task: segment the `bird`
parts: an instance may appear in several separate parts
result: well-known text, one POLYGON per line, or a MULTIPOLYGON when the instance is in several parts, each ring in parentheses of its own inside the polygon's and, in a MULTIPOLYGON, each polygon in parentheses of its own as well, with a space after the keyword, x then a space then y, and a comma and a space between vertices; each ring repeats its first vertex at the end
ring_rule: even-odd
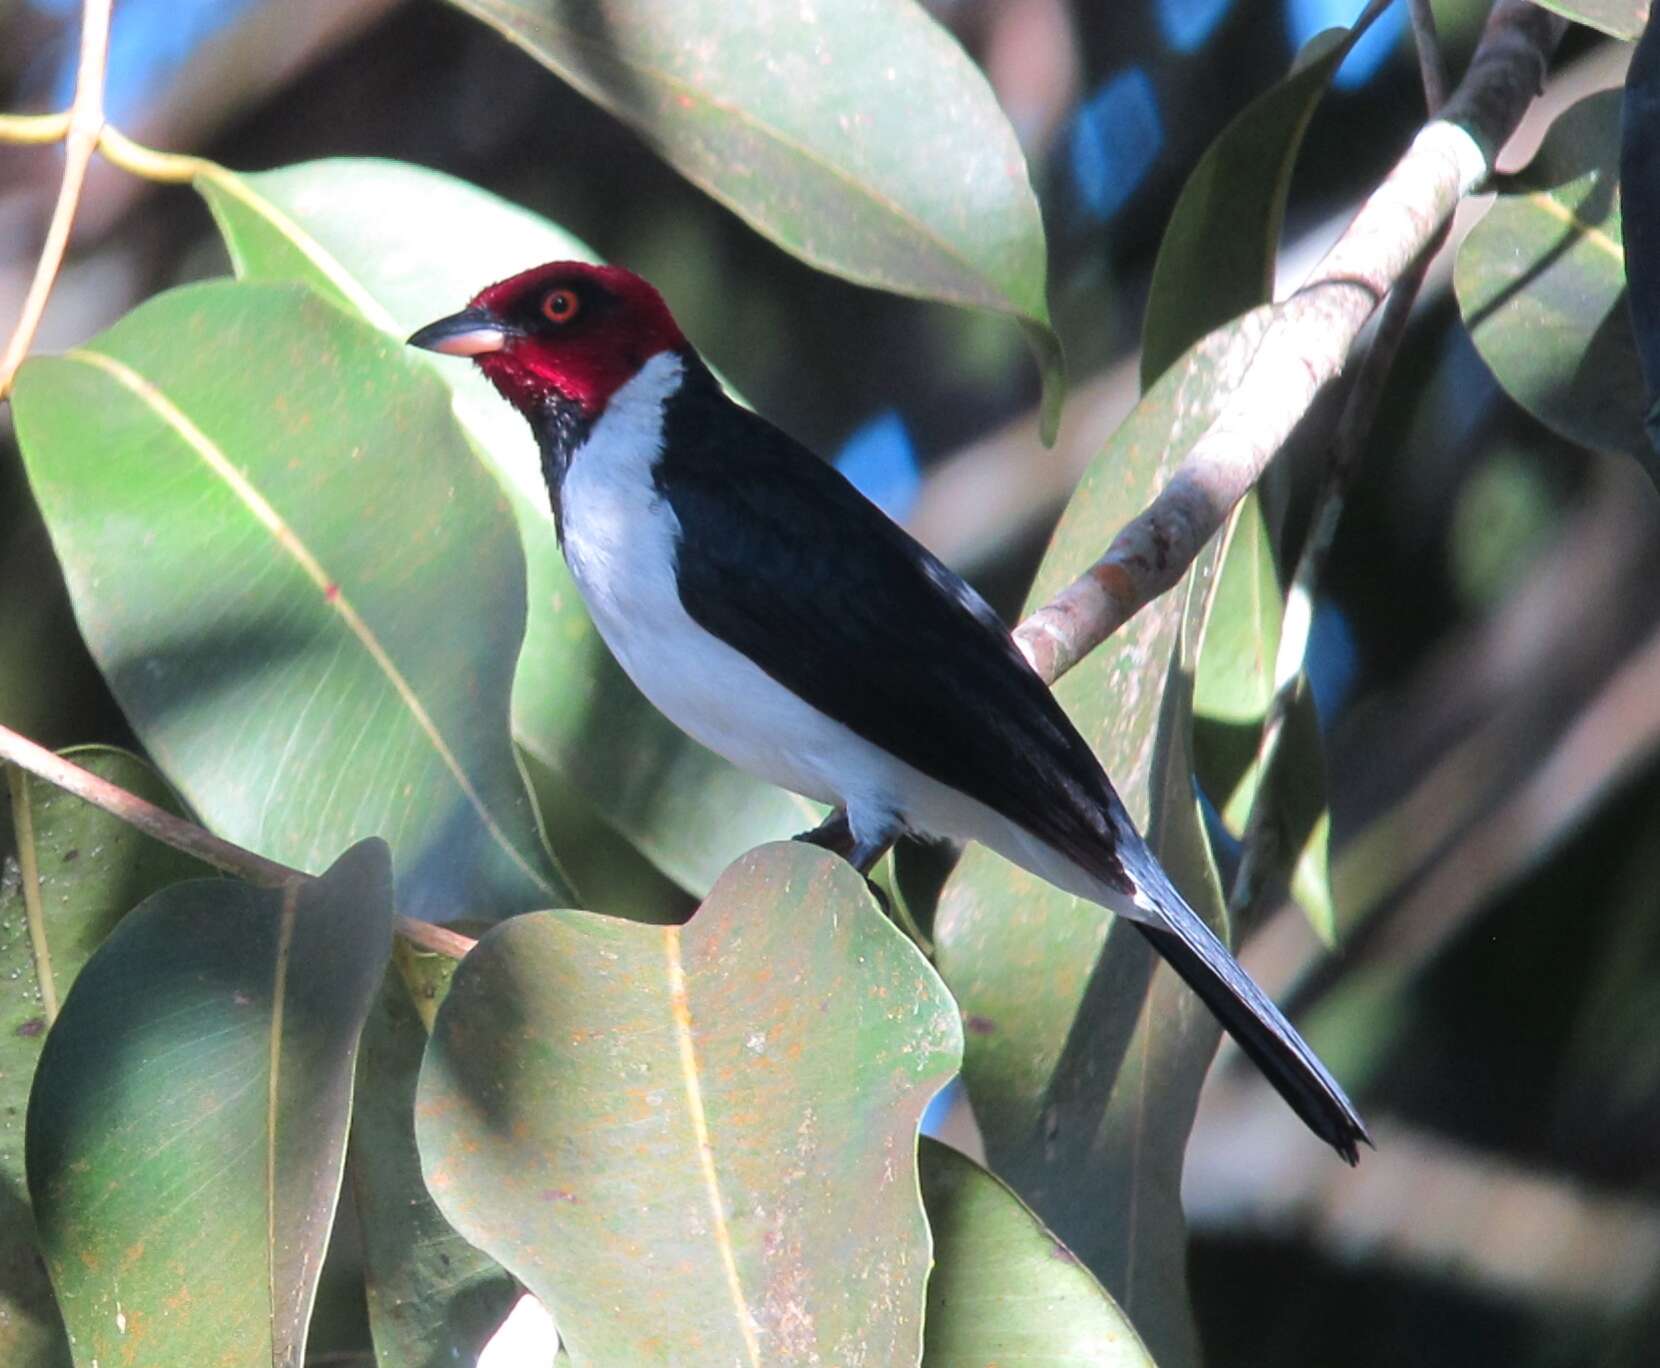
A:
POLYGON ((865 875, 900 834, 978 842, 1052 884, 1129 920, 1190 986, 1307 1126, 1352 1166, 1370 1135, 1352 1103, 1307 1043, 1178 892, 1135 827, 1097 758, 984 598, 813 452, 727 395, 650 283, 622 267, 560 260, 526 270, 480 290, 463 309, 417 330, 407 344, 474 363, 533 431, 562 553, 596 629, 634 685, 680 729, 742 770, 832 808, 831 818, 801 838, 837 851, 865 875))

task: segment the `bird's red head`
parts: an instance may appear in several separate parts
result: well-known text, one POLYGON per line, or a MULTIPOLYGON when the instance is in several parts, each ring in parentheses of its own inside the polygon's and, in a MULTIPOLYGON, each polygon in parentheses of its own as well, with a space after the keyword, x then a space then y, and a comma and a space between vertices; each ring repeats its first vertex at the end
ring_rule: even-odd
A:
POLYGON ((685 340, 658 292, 644 280, 623 268, 565 261, 533 268, 481 290, 463 311, 422 328, 409 339, 410 344, 446 354, 472 357, 502 395, 528 416, 553 398, 576 404, 589 419, 601 413, 613 394, 659 352, 681 348, 685 340))

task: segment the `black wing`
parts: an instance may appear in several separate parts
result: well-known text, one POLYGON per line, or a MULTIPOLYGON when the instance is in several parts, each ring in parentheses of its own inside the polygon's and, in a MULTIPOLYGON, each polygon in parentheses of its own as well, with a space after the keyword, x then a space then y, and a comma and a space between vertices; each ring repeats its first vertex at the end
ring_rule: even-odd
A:
POLYGON ((682 524, 699 528, 699 537, 679 544, 678 571, 681 602, 694 621, 756 662, 767 674, 871 743, 1017 823, 1113 886, 1132 891, 1119 861, 1108 808, 1116 802, 1100 765, 1049 691, 1018 651, 1005 625, 976 592, 859 493, 844 477, 764 419, 733 406, 694 358, 689 358, 685 384, 670 406, 659 486, 682 524))

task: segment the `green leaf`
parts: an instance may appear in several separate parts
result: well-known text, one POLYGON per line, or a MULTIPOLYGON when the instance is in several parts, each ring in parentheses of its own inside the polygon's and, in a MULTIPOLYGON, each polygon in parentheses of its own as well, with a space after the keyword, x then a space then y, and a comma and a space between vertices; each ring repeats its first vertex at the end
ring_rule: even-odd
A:
POLYGON ((1305 675, 1286 716, 1286 731, 1269 770, 1268 789, 1276 795, 1275 819, 1279 824, 1274 836, 1282 863, 1290 867, 1290 894, 1303 911, 1311 927, 1328 948, 1338 942, 1337 913, 1330 870, 1330 809, 1327 803, 1324 742, 1320 734, 1317 710, 1305 675))
POLYGON ((523 620, 523 563, 506 505, 452 423, 444 390, 403 361, 398 348, 299 287, 210 282, 156 296, 82 349, 25 364, 12 401, 26 466, 65 572, 83 635, 145 747, 211 827, 235 842, 306 870, 346 843, 374 833, 395 841, 400 909, 415 917, 496 916, 569 898, 544 848, 507 731, 509 685, 523 620))
POLYGON ((1162 239, 1153 272, 1143 328, 1141 372, 1142 387, 1148 388, 1192 345, 1215 328, 1271 299, 1276 257, 1292 172, 1306 129, 1335 72, 1370 22, 1370 18, 1351 29, 1326 30, 1306 43, 1288 75, 1245 107, 1211 144, 1184 184, 1162 239))
POLYGON ((1255 837, 1265 843, 1270 872, 1289 872, 1292 891, 1316 930, 1328 944, 1334 943, 1335 931, 1328 862, 1329 826, 1324 748, 1312 694, 1303 683, 1292 697, 1265 782, 1260 763, 1262 729, 1273 698, 1283 615, 1282 597, 1271 541, 1255 491, 1238 505, 1222 533, 1221 567, 1204 625, 1194 692, 1194 752, 1196 777, 1216 804, 1224 827, 1236 837, 1244 837, 1257 804, 1268 803, 1255 837))
POLYGON ((1505 390, 1537 419, 1572 442, 1605 452, 1623 452, 1639 460, 1652 476, 1660 477, 1660 464, 1644 433, 1645 390, 1626 304, 1619 181, 1620 92, 1615 89, 1582 100, 1557 119, 1533 161, 1519 176, 1510 179, 1486 216, 1467 234, 1455 261, 1454 284, 1463 318, 1481 355, 1505 390))
POLYGON ((802 844, 783 843, 752 852, 725 874, 686 926, 653 927, 571 911, 533 914, 493 928, 459 967, 422 1067, 415 1125, 429 1189, 456 1228, 511 1269, 549 1308, 577 1365, 735 1362, 916 1363, 930 1245, 913 1167, 916 1129, 926 1101, 955 1071, 962 1045, 957 1010, 924 960, 886 920, 846 863, 802 844), (650 1314, 641 1314, 641 1287, 651 1289, 650 1314))
POLYGON ((1274 666, 1280 631, 1282 598, 1272 547, 1255 492, 1238 505, 1222 532, 1223 553, 1212 610, 1203 635, 1194 693, 1196 775, 1218 808, 1225 826, 1236 837, 1243 833, 1258 787, 1257 759, 1260 728, 1274 694, 1274 666))
POLYGON ((414 1132, 415 1084, 428 1034, 422 1016, 435 1011, 454 961, 412 952, 401 941, 393 953, 404 973, 389 973, 364 1027, 351 1129, 349 1173, 363 1240, 366 1297, 378 1368, 438 1368, 473 1363, 520 1295, 516 1282, 492 1259, 463 1240, 437 1210, 422 1180, 414 1132))
POLYGON ((935 1245, 935 1267, 929 1280, 923 1368, 1019 1368, 1023 1365, 1088 1368, 1153 1368, 1153 1362, 1125 1317, 1099 1283, 1003 1182, 957 1152, 925 1137, 919 1149, 922 1192, 935 1245))
MULTIPOLYGON (((1207 1011, 1132 929, 1095 905, 1071 897, 972 845, 944 887, 934 925, 937 965, 961 1005, 968 1026, 964 1074, 992 1165, 1104 1282, 1165 1368, 1197 1362, 1198 1348, 1187 1305, 1185 1232, 1179 1199, 1182 1155, 1201 1083, 1219 1034, 1207 1011)), ((1190 903, 1206 916, 1219 916, 1220 896, 1193 796, 1189 747, 1192 663, 1204 598, 1190 613, 1181 587, 1151 603, 1058 683, 1056 694, 1104 764, 1126 805, 1190 903)), ((1043 560, 1029 602, 1042 604, 1098 555, 1102 536, 1137 513, 1168 478, 1248 365, 1273 312, 1264 307, 1211 335, 1159 380, 1085 473, 1043 560)), ((1216 570, 1214 542, 1188 581, 1205 587, 1216 570)))
MULTIPOLYGON (((559 551, 537 449, 527 426, 470 363, 409 351, 452 389, 456 416, 510 498, 524 548, 529 589, 525 638, 511 695, 514 736, 529 754, 577 787, 598 812, 669 876, 696 892, 706 891, 723 868, 745 850, 817 824, 816 808, 741 773, 685 737, 642 698, 597 637, 559 551)), ((453 177, 389 160, 341 159, 302 164, 262 174, 238 175, 215 168, 196 182, 212 209, 242 278, 308 283, 401 343, 415 329, 462 306, 483 285, 549 259, 597 259, 586 245, 540 217, 453 177)))
POLYGON ((1633 40, 1641 35, 1650 7, 1650 0, 1535 0, 1541 7, 1618 39, 1633 40))
POLYGON ((1046 249, 1041 219, 1019 143, 983 76, 949 34, 911 0, 823 0, 801 7, 717 0, 618 0, 599 6, 575 0, 450 0, 494 28, 636 131, 677 170, 778 245, 823 271, 898 293, 1007 314, 1021 322, 1043 372, 1046 441, 1058 423, 1064 378, 1059 342, 1050 325, 1046 296, 1046 249))
MULTIPOLYGON (((16 771, 9 797, 0 789, 0 981, 8 985, 0 998, 0 1363, 30 1368, 69 1362, 68 1346, 44 1267, 37 1253, 24 1176, 24 1122, 28 1092, 51 1020, 88 959, 125 913, 151 893, 172 883, 213 873, 196 860, 146 838, 127 825, 63 791, 16 771), (25 843, 40 890, 39 919, 32 915, 23 891, 25 843)), ((177 814, 177 799, 148 765, 131 754, 108 747, 83 747, 66 752, 76 763, 119 786, 177 814)))
POLYGON ((352 847, 320 880, 268 891, 221 879, 177 884, 154 895, 126 917, 82 970, 45 1045, 28 1110, 27 1173, 42 1245, 78 1363, 170 1368, 185 1364, 268 1366, 302 1363, 307 1324, 339 1191, 358 1034, 384 970, 392 931, 391 873, 385 844, 375 839, 352 847))

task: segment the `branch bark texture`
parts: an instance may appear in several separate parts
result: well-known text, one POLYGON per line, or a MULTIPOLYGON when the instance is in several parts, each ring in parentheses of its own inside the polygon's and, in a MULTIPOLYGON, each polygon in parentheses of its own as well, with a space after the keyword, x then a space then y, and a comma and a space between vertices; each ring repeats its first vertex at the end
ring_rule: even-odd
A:
POLYGON ((1252 488, 1326 383, 1340 374, 1354 342, 1372 313, 1440 232, 1461 199, 1485 182, 1497 154, 1540 89, 1548 61, 1567 22, 1523 0, 1501 0, 1492 13, 1465 76, 1439 117, 1424 128, 1304 285, 1282 305, 1241 385, 1162 492, 1079 578, 1018 626, 1015 640, 1039 674, 1051 684, 1154 597, 1174 586, 1237 502, 1252 488))

